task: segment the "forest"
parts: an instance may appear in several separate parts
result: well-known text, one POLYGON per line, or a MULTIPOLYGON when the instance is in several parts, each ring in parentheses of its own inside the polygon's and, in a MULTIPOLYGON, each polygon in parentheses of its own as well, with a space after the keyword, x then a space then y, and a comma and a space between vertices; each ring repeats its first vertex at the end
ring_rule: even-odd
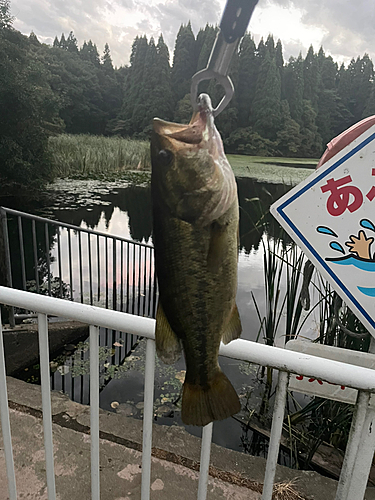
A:
MULTIPOLYGON (((153 117, 182 122, 189 121, 192 113, 189 93, 192 74, 206 66, 218 27, 207 25, 194 35, 190 23, 181 26, 177 35, 172 58, 161 34, 157 41, 140 34, 133 42, 129 65, 117 68, 113 66, 108 43, 101 54, 92 39, 80 46, 73 32, 56 36, 53 45, 41 44, 33 32, 27 37, 14 29, 9 0, 0 0, 0 149, 0 177, 9 181, 36 184, 50 179, 51 171, 45 146, 49 136, 63 133, 75 134, 114 135, 136 139, 148 139, 153 117)), ((374 74, 373 63, 367 54, 353 59, 347 66, 337 64, 322 48, 316 53, 311 45, 305 57, 300 54, 284 62, 282 44, 271 36, 257 44, 248 32, 242 40, 232 63, 230 74, 235 86, 235 97, 216 121, 227 152, 249 155, 316 158, 321 155, 327 142, 357 121, 375 113, 374 74)), ((215 105, 221 97, 221 87, 212 82, 202 82, 199 90, 209 93, 215 105)))

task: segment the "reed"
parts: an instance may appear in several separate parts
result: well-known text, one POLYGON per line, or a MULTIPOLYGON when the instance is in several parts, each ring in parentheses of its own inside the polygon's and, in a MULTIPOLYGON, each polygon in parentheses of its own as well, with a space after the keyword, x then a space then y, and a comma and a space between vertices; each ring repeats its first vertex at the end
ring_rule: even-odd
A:
POLYGON ((54 177, 69 178, 100 178, 113 175, 120 176, 122 172, 132 170, 150 170, 151 166, 148 141, 139 141, 117 137, 60 134, 62 135, 49 137, 48 148, 52 164, 54 177))

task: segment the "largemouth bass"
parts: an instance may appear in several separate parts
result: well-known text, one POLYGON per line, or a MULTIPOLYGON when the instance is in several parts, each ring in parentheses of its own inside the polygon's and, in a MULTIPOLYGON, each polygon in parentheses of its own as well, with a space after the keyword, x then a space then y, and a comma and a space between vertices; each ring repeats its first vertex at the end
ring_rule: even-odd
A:
POLYGON ((211 103, 207 95, 201 94, 199 112, 194 114, 189 125, 177 124, 154 119, 151 146, 152 168, 153 235, 156 270, 159 288, 159 300, 156 319, 156 347, 158 355, 164 362, 171 364, 179 358, 183 347, 186 363, 186 372, 182 398, 182 421, 187 424, 203 426, 215 420, 222 420, 238 412, 241 407, 236 391, 219 367, 218 356, 220 341, 227 343, 241 335, 241 324, 235 300, 237 284, 238 238, 239 211, 236 184, 233 172, 225 156, 220 136, 214 124, 211 103))

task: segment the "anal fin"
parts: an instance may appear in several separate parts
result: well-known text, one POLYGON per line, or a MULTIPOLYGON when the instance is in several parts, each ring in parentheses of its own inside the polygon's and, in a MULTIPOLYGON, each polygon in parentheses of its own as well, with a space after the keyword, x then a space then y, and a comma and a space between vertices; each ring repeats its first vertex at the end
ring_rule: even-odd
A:
POLYGON ((229 321, 222 337, 222 343, 226 344, 240 337, 242 331, 242 327, 237 305, 235 304, 232 311, 229 321))
POLYGON ((155 333, 156 349, 159 358, 166 364, 174 364, 180 357, 182 349, 182 345, 180 340, 172 329, 166 317, 160 301, 159 299, 156 316, 156 329, 155 333))

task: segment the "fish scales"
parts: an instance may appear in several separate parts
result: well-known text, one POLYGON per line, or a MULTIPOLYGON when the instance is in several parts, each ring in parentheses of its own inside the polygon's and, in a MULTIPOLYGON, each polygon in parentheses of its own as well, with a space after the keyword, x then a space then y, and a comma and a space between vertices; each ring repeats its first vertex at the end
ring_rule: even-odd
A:
POLYGON ((240 406, 237 394, 218 364, 218 353, 221 339, 226 343, 241 334, 241 326, 235 301, 237 281, 238 235, 238 202, 234 176, 224 155, 220 137, 214 126, 209 106, 206 100, 203 107, 188 125, 181 125, 155 120, 151 147, 152 162, 153 235, 155 251, 155 261, 159 287, 159 302, 157 314, 156 341, 157 351, 162 360, 171 363, 178 359, 182 345, 187 367, 182 399, 182 418, 185 423, 195 425, 205 425, 211 421, 225 418, 239 411, 240 406))

